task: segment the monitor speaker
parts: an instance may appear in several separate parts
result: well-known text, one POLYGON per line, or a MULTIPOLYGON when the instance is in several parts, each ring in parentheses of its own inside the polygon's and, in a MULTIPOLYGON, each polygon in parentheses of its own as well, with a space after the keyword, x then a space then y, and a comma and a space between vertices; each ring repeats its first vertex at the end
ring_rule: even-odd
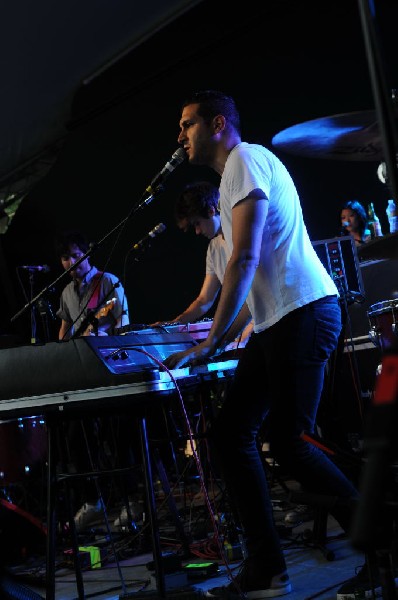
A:
POLYGON ((341 296, 350 304, 354 302, 362 302, 364 299, 364 288, 361 271, 359 265, 357 250, 352 236, 344 236, 325 240, 321 240, 313 242, 313 246, 322 263, 334 281, 338 289, 341 296))

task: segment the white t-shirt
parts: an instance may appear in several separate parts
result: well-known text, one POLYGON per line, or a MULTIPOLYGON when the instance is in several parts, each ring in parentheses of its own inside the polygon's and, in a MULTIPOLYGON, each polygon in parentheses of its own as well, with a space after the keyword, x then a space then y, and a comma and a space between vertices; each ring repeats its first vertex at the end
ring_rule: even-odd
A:
POLYGON ((222 284, 227 263, 229 257, 228 248, 223 235, 220 233, 210 240, 207 250, 206 257, 206 274, 216 275, 221 284, 222 284))
POLYGON ((220 202, 221 224, 227 246, 232 252, 232 209, 236 203, 245 198, 253 189, 261 189, 268 200, 269 206, 263 235, 260 261, 246 302, 254 319, 254 331, 259 332, 274 324, 291 311, 327 295, 338 295, 337 287, 320 260, 313 247, 304 222, 299 197, 293 181, 285 166, 272 152, 260 145, 240 142, 231 152, 226 162, 220 185, 220 202))

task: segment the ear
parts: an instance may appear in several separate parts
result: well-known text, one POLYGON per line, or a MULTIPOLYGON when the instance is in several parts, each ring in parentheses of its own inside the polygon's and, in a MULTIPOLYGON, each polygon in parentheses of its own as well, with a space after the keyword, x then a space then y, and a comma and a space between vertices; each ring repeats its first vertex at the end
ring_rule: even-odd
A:
POLYGON ((224 116, 222 115, 217 115, 217 116, 213 118, 213 123, 214 133, 218 133, 222 132, 225 128, 225 125, 226 121, 224 116))
POLYGON ((209 207, 208 210, 208 218, 211 218, 215 216, 216 212, 214 208, 215 207, 209 207))

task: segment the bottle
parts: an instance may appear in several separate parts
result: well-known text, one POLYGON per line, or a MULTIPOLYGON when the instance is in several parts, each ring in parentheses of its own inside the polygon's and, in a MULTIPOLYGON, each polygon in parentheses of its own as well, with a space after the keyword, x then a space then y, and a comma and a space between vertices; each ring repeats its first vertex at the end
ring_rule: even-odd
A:
POLYGON ((386 209, 386 213, 388 218, 390 230, 390 233, 396 233, 398 230, 398 221, 397 210, 396 205, 394 199, 389 199, 388 204, 386 209))
POLYGON ((383 235, 380 222, 375 212, 373 203, 372 202, 368 204, 368 222, 369 228, 371 232, 371 237, 372 239, 383 235))

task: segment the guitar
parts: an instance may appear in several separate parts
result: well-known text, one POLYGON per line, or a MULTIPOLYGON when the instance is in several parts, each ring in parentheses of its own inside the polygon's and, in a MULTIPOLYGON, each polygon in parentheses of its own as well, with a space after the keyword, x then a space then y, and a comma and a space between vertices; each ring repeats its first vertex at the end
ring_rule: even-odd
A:
POLYGON ((114 297, 109 300, 97 311, 95 315, 90 317, 91 322, 83 332, 82 336, 89 336, 94 330, 96 325, 97 325, 96 321, 97 321, 102 317, 106 316, 114 307, 116 303, 116 298, 114 297))

